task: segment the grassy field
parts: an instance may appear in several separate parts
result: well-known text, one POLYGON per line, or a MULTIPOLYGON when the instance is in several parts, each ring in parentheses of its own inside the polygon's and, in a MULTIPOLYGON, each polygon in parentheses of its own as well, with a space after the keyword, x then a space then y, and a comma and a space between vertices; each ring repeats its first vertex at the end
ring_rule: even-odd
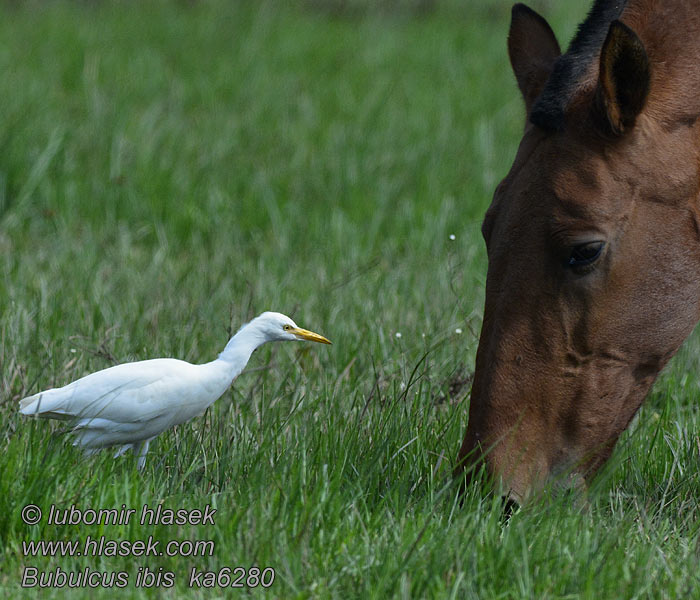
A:
MULTIPOLYGON (((564 498, 521 510, 504 526, 498 501, 471 489, 460 508, 450 474, 466 424, 469 387, 481 320, 486 259, 478 225, 495 186, 510 166, 522 128, 522 108, 505 50, 510 4, 501 0, 430 2, 222 2, 100 2, 0 4, 0 502, 0 589, 6 597, 37 597, 37 590, 20 588, 25 565, 46 573, 95 571, 128 575, 123 597, 420 598, 700 598, 698 435, 699 338, 693 336, 665 372, 581 511, 564 498), (130 454, 115 461, 108 451, 86 459, 52 423, 31 421, 17 415, 17 399, 119 362, 167 355, 201 363, 213 359, 240 323, 271 308, 332 339, 334 346, 276 345, 256 351, 248 369, 204 416, 157 438, 141 474, 130 454), (207 556, 27 556, 23 541, 86 540, 87 536, 112 540, 213 541, 207 556), (133 508, 217 508, 213 525, 70 525, 47 525, 49 508, 133 508), (234 567, 275 569, 272 586, 237 589, 208 588, 204 575, 189 589, 191 570, 225 573, 234 567), (41 507, 45 516, 37 526, 24 525, 20 510, 29 503, 41 507), (147 567, 161 585, 136 587, 147 567)), ((538 2, 565 45, 585 11, 583 3, 538 2)), ((43 589, 40 597, 114 597, 114 588, 43 589)))

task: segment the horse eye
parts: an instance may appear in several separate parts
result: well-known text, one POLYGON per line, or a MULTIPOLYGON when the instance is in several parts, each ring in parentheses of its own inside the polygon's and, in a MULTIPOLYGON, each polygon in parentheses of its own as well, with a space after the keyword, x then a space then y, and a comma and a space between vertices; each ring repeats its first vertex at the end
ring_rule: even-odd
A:
POLYGON ((599 258, 605 245, 603 241, 598 241, 579 245, 574 247, 567 262, 568 266, 573 268, 586 266, 591 264, 599 258))

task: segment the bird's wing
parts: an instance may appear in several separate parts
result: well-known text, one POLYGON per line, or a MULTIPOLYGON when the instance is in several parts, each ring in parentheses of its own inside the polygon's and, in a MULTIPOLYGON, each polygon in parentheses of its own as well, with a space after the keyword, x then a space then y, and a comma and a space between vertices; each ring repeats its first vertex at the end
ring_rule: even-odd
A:
POLYGON ((86 376, 61 388, 47 390, 24 400, 20 411, 24 414, 36 414, 54 418, 75 419, 105 419, 118 423, 131 423, 148 421, 166 414, 174 416, 183 408, 196 409, 197 402, 209 400, 197 370, 198 366, 174 359, 155 359, 122 364, 86 376))

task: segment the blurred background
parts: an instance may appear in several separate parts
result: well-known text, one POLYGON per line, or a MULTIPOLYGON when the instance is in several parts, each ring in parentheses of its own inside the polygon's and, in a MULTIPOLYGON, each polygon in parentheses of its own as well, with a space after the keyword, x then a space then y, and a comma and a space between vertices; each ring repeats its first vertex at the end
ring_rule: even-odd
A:
MULTIPOLYGON (((22 355, 46 354, 70 336, 105 337, 111 328, 120 328, 124 345, 112 350, 120 356, 138 353, 162 334, 159 322, 188 330, 168 352, 195 358, 205 331, 215 327, 218 346, 231 327, 264 309, 273 308, 307 316, 309 326, 327 326, 336 319, 356 323, 391 317, 391 329, 478 324, 485 265, 478 225, 495 186, 510 166, 522 126, 522 107, 506 55, 510 1, 406 0, 311 0, 295 2, 212 2, 2 2, 0 6, 0 295, 4 308, 3 332, 23 346, 22 355)), ((580 4, 536 1, 532 6, 547 14, 564 45, 586 8, 580 4)))

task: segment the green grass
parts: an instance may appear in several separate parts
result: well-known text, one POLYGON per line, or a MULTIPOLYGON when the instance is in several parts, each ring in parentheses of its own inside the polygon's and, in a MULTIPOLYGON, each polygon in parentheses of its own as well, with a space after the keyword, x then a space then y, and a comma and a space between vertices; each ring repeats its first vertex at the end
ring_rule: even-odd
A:
MULTIPOLYGON (((495 186, 510 166, 522 128, 522 107, 504 50, 510 11, 508 2, 436 2, 435 11, 420 11, 418 2, 346 2, 224 2, 38 3, 0 5, 0 490, 0 587, 7 597, 20 596, 23 568, 128 572, 127 597, 416 598, 700 598, 698 510, 698 338, 693 336, 667 369, 581 510, 564 498, 522 509, 504 526, 498 501, 471 489, 460 508, 450 474, 466 424, 468 389, 480 327, 486 260, 478 225, 495 186), (335 341, 333 347, 280 345, 262 348, 236 383, 204 416, 157 438, 141 475, 130 455, 114 461, 107 451, 86 460, 52 424, 18 417, 17 399, 118 362, 168 355, 200 363, 214 358, 237 326, 267 308, 281 311, 335 341), (23 525, 19 511, 27 504, 66 507, 217 507, 215 526, 77 526, 23 525), (207 557, 24 557, 22 540, 84 540, 87 535, 112 539, 214 540, 215 552, 207 557), (277 579, 269 590, 186 590, 190 568, 274 567, 277 579), (133 585, 139 567, 174 572, 175 588, 138 589, 133 585)), ((564 44, 587 8, 540 2, 564 44)), ((44 590, 41 597, 113 597, 114 590, 44 590)))

